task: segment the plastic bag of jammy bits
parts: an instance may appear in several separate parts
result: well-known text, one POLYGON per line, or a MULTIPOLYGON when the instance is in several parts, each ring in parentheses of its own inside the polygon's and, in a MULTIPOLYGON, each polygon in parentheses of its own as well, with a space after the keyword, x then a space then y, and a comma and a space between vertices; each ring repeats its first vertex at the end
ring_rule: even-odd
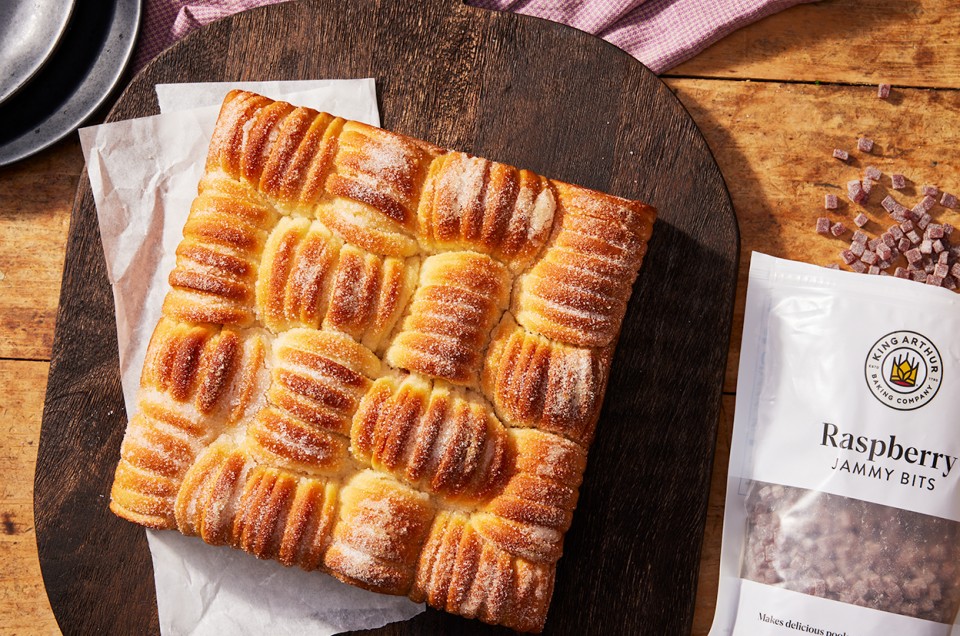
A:
POLYGON ((752 254, 727 488, 718 603, 711 635, 943 636, 960 634, 957 615, 960 608, 960 295, 900 278, 854 274, 752 254))

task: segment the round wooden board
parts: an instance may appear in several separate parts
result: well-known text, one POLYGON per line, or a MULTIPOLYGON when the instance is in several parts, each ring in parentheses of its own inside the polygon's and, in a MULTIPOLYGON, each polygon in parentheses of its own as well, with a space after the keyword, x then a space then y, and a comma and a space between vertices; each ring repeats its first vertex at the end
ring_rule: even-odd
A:
MULTIPOLYGON (((415 3, 393 0, 353 2, 317 1, 275 5, 235 16, 195 32, 161 55, 133 80, 107 119, 114 121, 158 113, 154 84, 168 82, 376 77, 384 127, 449 147, 537 171, 551 177, 652 203, 661 213, 625 319, 597 435, 557 576, 547 633, 681 634, 690 630, 732 310, 739 243, 734 211, 717 165, 693 121, 664 84, 627 54, 587 34, 543 20, 475 9, 450 0, 415 3)), ((106 504, 126 420, 120 389, 113 306, 88 179, 83 178, 73 210, 37 466, 34 510, 40 561, 51 604, 64 634, 158 633, 151 563, 143 529, 112 516, 106 504)), ((430 610, 411 621, 383 627, 382 634, 480 633, 496 628, 430 610)))

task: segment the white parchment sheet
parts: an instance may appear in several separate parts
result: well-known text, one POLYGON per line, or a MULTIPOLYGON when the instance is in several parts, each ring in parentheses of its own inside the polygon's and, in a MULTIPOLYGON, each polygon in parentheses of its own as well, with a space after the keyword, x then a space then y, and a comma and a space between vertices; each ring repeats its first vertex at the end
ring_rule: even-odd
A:
MULTIPOLYGON (((380 125, 373 79, 160 85, 156 87, 162 115, 82 128, 80 137, 95 200, 108 273, 115 299, 122 387, 128 417, 136 413, 136 397, 144 354, 167 290, 167 276, 175 264, 175 251, 200 179, 220 103, 230 89, 241 88, 374 125, 380 125)), ((341 582, 325 574, 285 567, 274 561, 262 561, 233 548, 208 546, 196 537, 184 537, 175 531, 146 531, 153 559, 161 630, 164 635, 197 634, 281 634, 326 635, 342 631, 372 628, 417 615, 424 607, 405 598, 368 592, 341 582)))

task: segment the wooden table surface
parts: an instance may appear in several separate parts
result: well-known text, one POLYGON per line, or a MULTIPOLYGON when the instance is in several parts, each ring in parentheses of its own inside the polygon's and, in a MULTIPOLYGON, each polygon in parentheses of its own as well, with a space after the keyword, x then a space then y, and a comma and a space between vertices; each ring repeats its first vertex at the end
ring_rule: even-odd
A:
MULTIPOLYGON (((822 195, 856 177, 867 163, 859 160, 847 165, 829 158, 833 147, 854 149, 858 135, 869 135, 878 141, 872 163, 886 173, 897 168, 917 183, 933 183, 960 193, 960 15, 953 0, 825 0, 795 7, 739 31, 664 76, 703 131, 727 181, 737 213, 742 239, 742 261, 701 566, 693 635, 707 634, 713 615, 717 584, 725 479, 734 405, 747 271, 751 250, 818 264, 834 262, 841 243, 815 235, 811 228, 822 212, 822 195), (890 101, 876 99, 876 84, 882 81, 895 85, 890 101)), ((33 522, 33 475, 70 212, 78 179, 85 166, 76 136, 15 166, 0 169, 0 635, 59 633, 46 597, 38 563, 33 522)))

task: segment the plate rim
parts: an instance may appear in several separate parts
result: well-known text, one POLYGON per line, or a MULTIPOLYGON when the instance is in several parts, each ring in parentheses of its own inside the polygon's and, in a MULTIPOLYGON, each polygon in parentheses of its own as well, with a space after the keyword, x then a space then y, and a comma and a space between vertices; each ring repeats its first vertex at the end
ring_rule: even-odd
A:
POLYGON ((0 104, 16 95, 43 67, 56 51, 66 32, 76 7, 77 0, 63 0, 67 7, 61 18, 59 27, 53 37, 47 43, 45 49, 38 58, 34 60, 33 65, 29 70, 4 91, 0 84, 0 104))
MULTIPOLYGON (((105 104, 120 84, 133 57, 143 17, 143 3, 139 0, 113 0, 114 10, 107 34, 119 26, 129 27, 129 33, 125 44, 117 58, 120 62, 110 69, 109 80, 105 82, 98 82, 85 81, 63 99, 49 116, 36 124, 33 128, 22 131, 18 136, 0 145, 0 167, 11 165, 30 157, 48 148, 72 134, 93 114, 105 104), (45 125, 55 116, 68 109, 79 90, 88 85, 100 86, 97 97, 69 118, 68 124, 53 131, 44 131, 45 125), (38 142, 28 144, 17 152, 5 156, 4 152, 8 147, 30 135, 31 130, 38 142)), ((2 105, 6 106, 11 102, 7 99, 2 105)), ((72 17, 76 17, 78 9, 72 13, 72 17)), ((97 64, 95 59, 90 68, 97 64)))

